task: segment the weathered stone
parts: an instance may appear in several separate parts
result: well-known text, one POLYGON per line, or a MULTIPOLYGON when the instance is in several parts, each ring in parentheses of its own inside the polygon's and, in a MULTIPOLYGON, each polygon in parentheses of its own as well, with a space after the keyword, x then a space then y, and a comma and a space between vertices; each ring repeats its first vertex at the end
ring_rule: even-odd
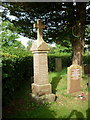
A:
POLYGON ((45 101, 46 102, 54 102, 55 100, 55 94, 48 94, 41 96, 41 99, 45 101))
POLYGON ((62 62, 61 58, 55 58, 55 71, 60 72, 62 69, 62 62))
POLYGON ((41 85, 33 83, 32 86, 32 93, 34 93, 34 94, 39 96, 47 94, 51 94, 51 89, 52 91, 51 86, 51 84, 45 84, 41 85))
POLYGON ((46 52, 47 50, 47 53, 50 49, 48 45, 46 45, 48 44, 43 41, 41 41, 39 42, 37 41, 33 43, 31 49, 31 50, 34 54, 35 50, 36 52, 39 51, 37 52, 41 51, 45 51, 46 52))
POLYGON ((38 103, 39 104, 49 102, 54 102, 55 100, 55 95, 53 94, 48 94, 40 96, 38 96, 34 94, 30 94, 32 101, 38 103))
POLYGON ((47 84, 48 82, 48 69, 47 58, 47 54, 45 53, 41 53, 43 52, 34 54, 34 83, 37 84, 47 84))
POLYGON ((84 67, 84 74, 90 74, 90 64, 85 64, 84 67))
POLYGON ((67 79, 68 77, 67 82, 67 93, 71 93, 81 91, 81 87, 80 84, 82 77, 82 67, 78 65, 70 65, 72 66, 68 67, 68 70, 67 79))
POLYGON ((37 27, 37 38, 38 42, 44 41, 43 40, 43 36, 42 31, 44 27, 45 29, 45 25, 41 23, 43 22, 41 20, 37 20, 37 23, 33 25, 36 29, 37 27))
POLYGON ((32 93, 36 95, 41 96, 47 94, 51 94, 52 88, 51 89, 51 84, 49 84, 48 79, 48 64, 47 53, 49 50, 50 49, 47 44, 43 39, 42 30, 45 26, 41 23, 41 20, 40 20, 36 22, 38 23, 36 24, 34 24, 34 28, 35 26, 38 30, 37 31, 37 40, 36 42, 32 44, 31 50, 34 55, 33 54, 34 69, 34 83, 32 85, 32 93))

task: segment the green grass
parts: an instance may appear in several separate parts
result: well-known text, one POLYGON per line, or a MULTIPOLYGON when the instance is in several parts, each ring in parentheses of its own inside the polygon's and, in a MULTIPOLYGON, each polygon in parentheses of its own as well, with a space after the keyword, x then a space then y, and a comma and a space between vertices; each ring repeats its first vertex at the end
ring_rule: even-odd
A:
POLYGON ((77 96, 82 92, 84 92, 86 97, 88 90, 86 84, 88 80, 87 81, 88 76, 83 74, 83 78, 81 82, 82 91, 80 92, 75 93, 71 94, 67 94, 67 71, 65 67, 61 72, 50 72, 49 75, 49 81, 52 85, 52 89, 54 94, 56 94, 57 98, 55 102, 44 104, 39 104, 33 103, 30 99, 30 91, 31 93, 30 84, 28 82, 22 86, 22 89, 15 94, 15 99, 7 106, 3 108, 3 118, 65 118, 82 118, 82 120, 88 116, 90 117, 90 115, 88 114, 86 114, 90 112, 90 109, 88 107, 88 99, 84 100, 86 101, 79 100, 77 96))

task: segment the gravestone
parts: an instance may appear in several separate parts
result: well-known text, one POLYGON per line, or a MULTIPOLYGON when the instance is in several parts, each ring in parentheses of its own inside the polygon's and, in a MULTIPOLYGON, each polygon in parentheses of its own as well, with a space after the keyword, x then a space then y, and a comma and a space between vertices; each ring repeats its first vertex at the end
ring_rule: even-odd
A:
POLYGON ((67 93, 72 93, 76 92, 81 91, 81 87, 80 84, 82 77, 82 67, 78 65, 70 65, 72 66, 68 67, 67 82, 67 93))
POLYGON ((43 95, 50 94, 52 93, 52 89, 51 85, 48 81, 48 64, 47 53, 50 49, 47 44, 43 39, 42 29, 45 28, 45 25, 42 24, 41 20, 38 20, 36 24, 34 24, 34 27, 38 28, 37 29, 37 40, 36 42, 32 44, 31 50, 33 54, 34 70, 34 83, 32 85, 32 93, 37 96, 41 96, 43 95))
POLYGON ((84 74, 88 74, 86 75, 90 74, 90 64, 85 64, 84 67, 84 74))
POLYGON ((55 58, 55 70, 56 72, 60 72, 62 69, 62 62, 61 58, 55 58))

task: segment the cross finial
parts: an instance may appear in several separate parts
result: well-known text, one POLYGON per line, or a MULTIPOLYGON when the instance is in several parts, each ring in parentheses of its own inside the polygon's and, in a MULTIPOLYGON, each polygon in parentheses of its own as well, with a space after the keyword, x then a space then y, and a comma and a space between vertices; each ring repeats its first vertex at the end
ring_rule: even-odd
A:
POLYGON ((37 20, 37 22, 38 23, 34 24, 34 27, 38 28, 37 29, 37 40, 39 41, 43 41, 43 35, 42 31, 44 27, 45 29, 45 25, 41 23, 43 22, 41 20, 37 20))

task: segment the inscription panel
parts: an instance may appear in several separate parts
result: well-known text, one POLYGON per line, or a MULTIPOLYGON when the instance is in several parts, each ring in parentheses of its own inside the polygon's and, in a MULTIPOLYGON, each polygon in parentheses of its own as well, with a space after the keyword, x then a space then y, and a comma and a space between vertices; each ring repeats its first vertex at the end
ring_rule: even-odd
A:
POLYGON ((80 69, 75 69, 75 68, 71 70, 71 78, 72 80, 76 80, 80 79, 80 69))

